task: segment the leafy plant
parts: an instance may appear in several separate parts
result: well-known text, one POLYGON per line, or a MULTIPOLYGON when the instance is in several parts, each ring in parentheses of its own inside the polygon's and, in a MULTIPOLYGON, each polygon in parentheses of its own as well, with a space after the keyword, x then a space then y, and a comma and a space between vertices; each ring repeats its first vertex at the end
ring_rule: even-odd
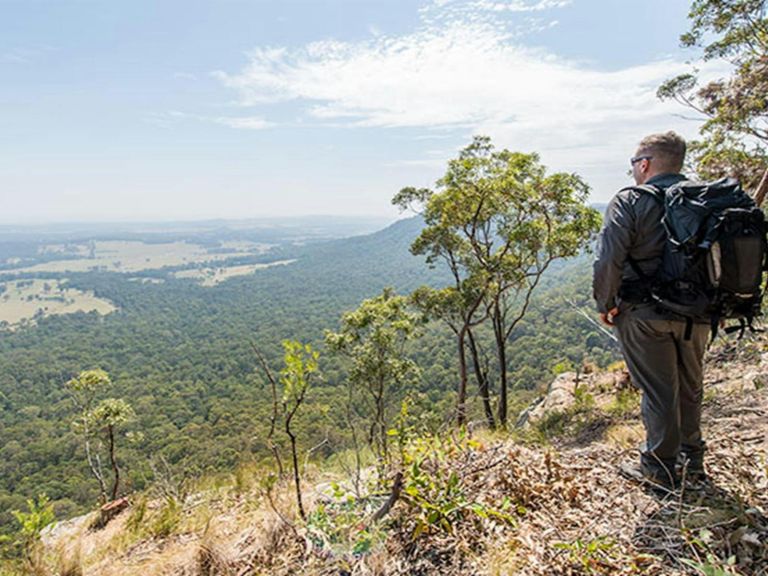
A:
POLYGON ((364 499, 358 499, 339 490, 337 485, 337 490, 333 502, 320 504, 307 516, 307 527, 309 536, 313 543, 319 547, 332 550, 337 553, 359 556, 368 553, 375 544, 385 539, 386 534, 373 523, 366 523, 364 518, 370 515, 370 508, 364 499))
POLYGON ((459 472, 452 467, 452 461, 467 451, 475 448, 479 445, 462 433, 456 438, 452 437, 426 436, 414 440, 407 449, 405 462, 407 465, 402 498, 413 508, 415 523, 413 538, 417 538, 423 533, 434 530, 451 533, 458 522, 472 516, 479 519, 488 519, 504 523, 515 524, 515 518, 511 513, 513 509, 512 503, 506 498, 498 507, 485 504, 479 497, 483 495, 476 491, 469 491, 459 472))
POLYGON ((27 499, 27 512, 17 510, 11 511, 18 524, 18 537, 17 541, 27 562, 34 563, 38 552, 39 543, 42 530, 55 521, 53 506, 47 495, 41 494, 36 499, 27 499))
POLYGON ((591 574, 599 573, 604 574, 610 574, 614 572, 616 567, 612 559, 612 555, 616 548, 615 542, 607 537, 604 536, 589 540, 584 540, 578 539, 572 542, 555 543, 555 548, 569 552, 569 558, 571 562, 580 566, 586 573, 591 574))
POLYGON ((312 379, 318 371, 318 362, 319 354, 308 344, 304 345, 296 341, 284 340, 283 347, 285 352, 284 359, 285 366, 280 372, 280 381, 283 390, 281 407, 285 433, 289 437, 292 457, 292 466, 298 510, 302 519, 307 519, 302 499, 300 471, 298 460, 298 452, 296 435, 292 427, 293 420, 299 408, 303 404, 312 379))
POLYGON ((681 562, 697 571, 704 576, 731 576, 737 573, 734 568, 736 560, 735 556, 729 557, 725 563, 718 561, 717 558, 710 554, 704 563, 698 562, 688 559, 682 559, 681 562))

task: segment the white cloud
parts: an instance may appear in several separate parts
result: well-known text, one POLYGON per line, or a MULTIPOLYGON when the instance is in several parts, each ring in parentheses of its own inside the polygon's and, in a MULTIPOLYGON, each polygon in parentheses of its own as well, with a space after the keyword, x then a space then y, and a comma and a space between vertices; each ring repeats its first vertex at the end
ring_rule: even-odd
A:
POLYGON ((484 10, 489 10, 497 12, 535 12, 552 9, 561 8, 571 4, 572 0, 540 0, 532 2, 521 0, 508 0, 504 1, 484 0, 477 0, 471 4, 476 8, 484 10))
MULTIPOLYGON (((565 0, 473 0, 461 3, 456 0, 435 0, 422 11, 422 28, 402 36, 377 36, 363 42, 317 41, 299 49, 263 46, 250 52, 248 65, 236 74, 216 73, 218 78, 237 93, 242 106, 258 106, 264 103, 293 101, 302 107, 310 122, 331 122, 352 127, 386 127, 457 128, 491 135, 499 146, 543 152, 544 159, 559 169, 605 171, 607 163, 613 173, 623 174, 625 160, 641 137, 651 131, 675 129, 693 136, 698 124, 679 118, 680 106, 656 99, 655 90, 664 80, 691 69, 685 62, 667 59, 610 72, 522 44, 519 32, 502 18, 487 16, 496 12, 529 12, 562 7, 569 3, 565 0)), ((435 162, 433 157, 407 161, 428 164, 435 162)))
POLYGON ((507 34, 481 23, 455 23, 438 30, 424 30, 403 37, 383 37, 360 43, 350 43, 331 40, 314 42, 299 50, 280 48, 257 48, 250 53, 250 62, 239 74, 217 74, 227 86, 237 91, 242 106, 256 106, 263 103, 293 100, 301 102, 310 116, 322 120, 341 120, 357 126, 401 127, 476 126, 488 123, 551 126, 555 125, 584 126, 620 120, 630 115, 648 117, 669 113, 670 108, 656 99, 655 90, 661 81, 688 68, 684 63, 668 60, 633 67, 613 72, 605 72, 512 42, 507 34))
POLYGON ((219 117, 212 120, 218 123, 232 128, 254 130, 259 130, 271 127, 273 124, 260 117, 219 117))
POLYGON ((176 110, 173 110, 162 113, 149 114, 145 119, 148 122, 162 128, 169 128, 180 122, 191 121, 213 123, 237 129, 258 130, 269 128, 275 125, 259 116, 226 116, 214 117, 188 113, 176 110))

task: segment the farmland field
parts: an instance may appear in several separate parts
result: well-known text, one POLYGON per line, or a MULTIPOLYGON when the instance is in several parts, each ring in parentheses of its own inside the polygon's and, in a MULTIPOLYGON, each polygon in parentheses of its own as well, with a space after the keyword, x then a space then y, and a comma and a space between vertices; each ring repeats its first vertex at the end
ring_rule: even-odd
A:
POLYGON ((260 243, 248 241, 238 240, 236 241, 224 241, 220 242, 220 246, 224 249, 236 252, 242 252, 258 254, 262 254, 268 252, 271 248, 275 246, 274 244, 260 243))
MULTIPOLYGON (((200 245, 184 242, 148 243, 137 241, 94 241, 93 257, 82 257, 69 260, 58 260, 12 270, 17 273, 42 273, 83 272, 94 270, 121 272, 131 272, 199 262, 221 260, 235 256, 243 256, 243 251, 212 254, 200 245)), ((259 253, 264 249, 260 246, 254 245, 254 252, 259 253)))
POLYGON ((224 267, 209 267, 191 270, 185 270, 177 272, 173 275, 179 278, 191 278, 200 280, 202 286, 211 287, 232 277, 252 274, 258 270, 276 266, 282 266, 290 264, 296 261, 295 259, 271 262, 266 264, 255 264, 224 267))
POLYGON ((13 327, 26 319, 31 319, 40 314, 46 316, 58 314, 66 314, 81 311, 86 312, 95 311, 101 314, 107 314, 117 309, 110 302, 96 297, 92 293, 69 288, 63 288, 58 280, 52 280, 34 279, 36 280, 12 281, 0 283, 0 287, 3 291, 0 295, 0 323, 5 322, 13 327))

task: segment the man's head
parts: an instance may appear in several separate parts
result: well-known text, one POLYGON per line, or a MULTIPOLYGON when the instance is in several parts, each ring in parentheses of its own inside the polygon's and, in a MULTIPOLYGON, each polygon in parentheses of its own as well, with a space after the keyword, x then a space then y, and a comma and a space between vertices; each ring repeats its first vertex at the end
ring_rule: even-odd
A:
POLYGON ((686 151, 686 141, 673 130, 665 133, 653 134, 643 138, 639 144, 635 155, 631 160, 633 176, 637 185, 642 184, 654 176, 661 174, 674 173, 679 173, 682 169, 686 151))

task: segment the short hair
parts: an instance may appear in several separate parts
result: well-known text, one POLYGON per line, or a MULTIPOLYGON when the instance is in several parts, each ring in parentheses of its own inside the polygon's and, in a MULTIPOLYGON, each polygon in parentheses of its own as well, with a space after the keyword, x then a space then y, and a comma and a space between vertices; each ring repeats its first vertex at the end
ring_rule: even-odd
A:
POLYGON ((650 134, 640 141, 638 148, 639 154, 647 154, 656 160, 658 169, 669 172, 679 172, 682 170, 686 152, 686 142, 680 135, 673 131, 669 131, 665 133, 650 134))

